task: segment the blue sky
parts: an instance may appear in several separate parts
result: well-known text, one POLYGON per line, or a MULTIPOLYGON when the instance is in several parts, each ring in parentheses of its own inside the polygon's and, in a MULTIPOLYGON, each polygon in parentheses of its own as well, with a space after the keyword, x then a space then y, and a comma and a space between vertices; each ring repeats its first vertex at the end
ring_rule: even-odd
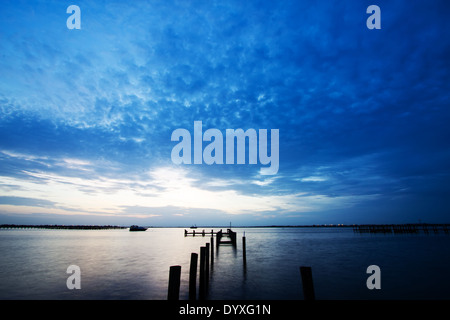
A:
POLYGON ((2 1, 0 23, 0 223, 138 224, 160 226, 209 225, 243 225, 434 222, 449 222, 450 206, 450 47, 449 1, 164 1, 2 1), (279 171, 274 175, 261 175, 261 164, 175 165, 171 160, 171 133, 178 128, 185 128, 193 134, 194 121, 202 121, 204 129, 279 129, 279 171), (371 3, 381 7, 381 30, 368 30, 366 9, 371 3), (73 3, 81 8, 81 30, 68 30, 66 8, 73 3))

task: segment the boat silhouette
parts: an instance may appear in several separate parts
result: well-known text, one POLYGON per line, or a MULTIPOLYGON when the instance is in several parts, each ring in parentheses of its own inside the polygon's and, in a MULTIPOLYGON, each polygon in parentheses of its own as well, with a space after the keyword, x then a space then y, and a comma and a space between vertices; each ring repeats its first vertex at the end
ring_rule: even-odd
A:
POLYGON ((131 227, 130 225, 129 231, 145 231, 148 229, 145 227, 138 226, 136 225, 132 225, 131 227))

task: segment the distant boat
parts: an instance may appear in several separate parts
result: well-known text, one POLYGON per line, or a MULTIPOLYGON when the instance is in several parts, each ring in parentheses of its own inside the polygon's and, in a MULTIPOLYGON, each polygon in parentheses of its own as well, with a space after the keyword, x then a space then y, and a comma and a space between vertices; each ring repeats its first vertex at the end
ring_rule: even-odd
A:
POLYGON ((148 228, 138 226, 136 225, 132 225, 131 227, 130 225, 129 231, 146 231, 147 229, 148 228))
POLYGON ((197 227, 198 226, 194 225, 189 228, 191 229, 197 229, 197 227))

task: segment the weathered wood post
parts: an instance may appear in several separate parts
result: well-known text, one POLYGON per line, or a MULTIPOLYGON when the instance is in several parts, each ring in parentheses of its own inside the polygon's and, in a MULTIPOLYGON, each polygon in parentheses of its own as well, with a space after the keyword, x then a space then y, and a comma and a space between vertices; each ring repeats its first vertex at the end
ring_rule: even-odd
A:
POLYGON ((216 235, 216 239, 217 243, 216 241, 216 246, 220 246, 219 245, 221 241, 221 239, 223 235, 222 230, 221 230, 217 232, 216 235))
POLYGON ((214 238, 213 231, 211 231, 211 246, 210 244, 211 252, 211 268, 213 268, 214 260, 214 238))
POLYGON ((197 272, 198 258, 198 254, 196 253, 191 253, 190 269, 189 280, 189 299, 192 300, 196 300, 196 282, 197 272))
POLYGON ((180 279, 181 275, 181 266, 176 265, 178 266, 170 266, 169 276, 168 295, 168 300, 179 300, 180 279))
POLYGON ((246 242, 245 231, 244 234, 242 238, 243 255, 243 265, 245 269, 246 267, 246 242))
POLYGON ((236 238, 237 240, 236 234, 237 236, 236 232, 234 232, 230 229, 229 228, 228 233, 229 237, 233 246, 236 246, 237 245, 236 238))
POLYGON ((204 300, 205 298, 206 291, 205 284, 205 263, 206 247, 200 247, 200 271, 199 278, 200 276, 199 283, 199 300, 204 300))
POLYGON ((302 280, 304 297, 305 300, 315 300, 314 285, 313 287, 312 272, 311 267, 304 266, 300 266, 300 271, 302 280))
POLYGON ((209 286, 209 267, 210 247, 210 243, 206 243, 205 246, 206 246, 205 259, 205 287, 207 293, 209 286))

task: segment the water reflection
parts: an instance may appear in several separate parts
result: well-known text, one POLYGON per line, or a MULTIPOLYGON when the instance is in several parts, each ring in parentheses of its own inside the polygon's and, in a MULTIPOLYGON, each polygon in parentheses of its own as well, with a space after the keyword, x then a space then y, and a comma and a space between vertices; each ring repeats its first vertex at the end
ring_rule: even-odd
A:
MULTIPOLYGON (((227 245, 213 246, 208 299, 303 299, 299 265, 312 266, 316 299, 448 299, 450 252, 446 249, 450 244, 450 236, 430 236, 360 235, 348 230, 313 228, 233 228, 237 233, 237 246, 227 245), (380 266, 382 274, 382 289, 375 291, 366 289, 366 267, 372 264, 380 266), (243 259, 242 236, 245 231, 246 238, 246 265, 243 259)), ((200 247, 212 242, 210 236, 185 237, 182 228, 151 228, 146 231, 134 233, 124 230, 0 230, 0 299, 166 299, 170 265, 182 265, 181 274, 180 299, 188 299, 190 257, 192 252, 200 253, 200 247), (81 290, 67 290, 67 267, 73 264, 81 268, 81 290)))

